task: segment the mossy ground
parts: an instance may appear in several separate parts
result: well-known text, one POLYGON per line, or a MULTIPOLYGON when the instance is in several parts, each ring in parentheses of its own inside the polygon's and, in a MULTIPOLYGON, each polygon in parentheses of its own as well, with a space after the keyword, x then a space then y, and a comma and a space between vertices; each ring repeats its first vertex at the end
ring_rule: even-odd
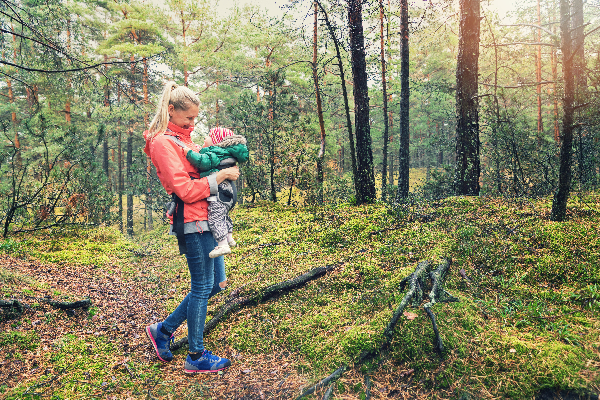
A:
MULTIPOLYGON (((336 398, 364 398, 363 372, 372 377, 372 398, 412 397, 455 398, 468 394, 476 398, 531 398, 543 388, 600 391, 600 355, 600 194, 572 195, 566 223, 550 222, 551 199, 519 200, 456 197, 434 202, 413 201, 394 207, 379 204, 356 207, 347 205, 299 208, 265 203, 238 206, 232 216, 239 247, 226 258, 229 288, 210 302, 209 309, 214 311, 235 288, 241 295, 253 293, 271 284, 295 277, 315 267, 336 263, 335 271, 298 289, 231 315, 205 338, 207 347, 241 359, 239 377, 273 374, 282 364, 299 377, 288 392, 277 392, 266 382, 243 395, 253 398, 289 398, 307 384, 329 374, 342 363, 351 363, 362 350, 377 348, 384 328, 404 294, 397 285, 422 260, 453 259, 446 289, 461 301, 433 306, 446 349, 443 360, 434 350, 432 325, 422 309, 407 310, 418 315, 413 319, 403 318, 397 326, 390 348, 370 366, 357 366, 336 384, 336 398), (278 366, 276 354, 285 356, 278 366)), ((16 398, 45 389, 53 398, 130 397, 153 397, 227 398, 221 381, 191 379, 172 368, 154 363, 142 336, 135 348, 123 348, 105 339, 111 331, 98 329, 103 314, 113 312, 110 307, 91 308, 86 315, 68 316, 44 307, 45 320, 33 327, 29 321, 42 315, 35 299, 28 302, 33 305, 19 321, 3 321, 0 351, 26 359, 34 357, 50 374, 25 373, 21 379, 0 386, 2 397, 16 398), (91 334, 62 332, 45 351, 39 339, 46 324, 61 325, 61 320, 88 324, 91 334), (68 370, 70 384, 52 385, 47 382, 61 370, 68 370)), ((150 299, 146 305, 162 319, 175 307, 188 290, 188 274, 184 258, 178 255, 175 238, 166 236, 163 226, 129 240, 110 227, 68 234, 22 237, 5 240, 0 247, 6 255, 53 266, 53 275, 60 274, 60 266, 68 266, 95 277, 116 280, 150 299)), ((86 291, 61 290, 57 282, 35 274, 35 269, 2 267, 0 273, 3 297, 25 301, 48 294, 64 298, 80 298, 86 291)), ((143 321, 124 329, 143 332, 143 321)), ((186 354, 183 350, 176 353, 177 361, 186 354)))

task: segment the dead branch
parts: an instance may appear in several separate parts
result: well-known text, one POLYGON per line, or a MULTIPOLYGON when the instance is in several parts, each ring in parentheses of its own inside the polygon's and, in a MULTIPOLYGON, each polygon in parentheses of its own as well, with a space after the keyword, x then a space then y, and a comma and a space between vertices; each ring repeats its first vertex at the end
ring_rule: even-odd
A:
MULTIPOLYGON (((228 315, 240 308, 248 305, 263 302, 279 294, 288 292, 322 276, 338 267, 341 263, 321 267, 317 267, 299 276, 270 286, 253 295, 234 299, 221 306, 214 317, 204 325, 204 335, 208 334, 212 329, 216 327, 218 323, 228 315)), ((171 345, 171 350, 174 351, 182 347, 188 343, 187 336, 171 345)))
POLYGON ((64 302, 56 301, 48 299, 42 299, 42 301, 52 306, 53 307, 58 308, 64 310, 70 310, 79 308, 88 309, 91 305, 91 301, 88 299, 71 302, 64 302))
POLYGON ((313 393, 318 390, 324 387, 340 378, 347 368, 347 364, 344 364, 341 366, 329 376, 323 379, 315 385, 303 391, 302 394, 295 400, 300 400, 306 396, 313 393))
POLYGON ((330 384, 323 397, 322 400, 329 400, 331 397, 333 393, 334 387, 334 383, 330 384))
POLYGON ((23 305, 17 300, 0 300, 0 315, 2 315, 2 319, 6 319, 7 320, 12 319, 16 319, 20 318, 23 313, 23 305))
MULTIPOLYGON (((432 264, 428 261, 423 261, 418 264, 414 272, 400 282, 400 290, 403 290, 408 285, 408 291, 396 309, 390 321, 382 334, 383 339, 377 348, 370 350, 364 350, 358 357, 357 364, 364 364, 372 360, 388 347, 392 339, 393 332, 405 308, 409 305, 416 307, 420 307, 424 299, 424 294, 425 284, 429 279, 431 282, 431 289, 429 295, 429 301, 423 307, 427 313, 432 322, 436 341, 436 349, 442 357, 443 355, 443 344, 436 321, 431 308, 434 304, 444 302, 455 302, 460 300, 447 292, 444 287, 444 281, 451 264, 451 259, 444 259, 436 270, 432 270, 432 264)), ((346 369, 348 365, 344 364, 332 374, 315 385, 305 390, 296 400, 299 400, 308 395, 340 378, 343 373, 346 369)))

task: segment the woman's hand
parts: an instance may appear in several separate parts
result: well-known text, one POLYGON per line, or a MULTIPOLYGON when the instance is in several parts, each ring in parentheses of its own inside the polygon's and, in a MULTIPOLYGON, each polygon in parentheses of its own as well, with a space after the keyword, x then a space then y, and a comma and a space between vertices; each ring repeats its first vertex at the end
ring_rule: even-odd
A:
POLYGON ((227 180, 236 181, 238 178, 240 174, 239 167, 237 166, 233 166, 235 167, 231 167, 218 171, 216 175, 217 184, 219 184, 225 180, 227 180))

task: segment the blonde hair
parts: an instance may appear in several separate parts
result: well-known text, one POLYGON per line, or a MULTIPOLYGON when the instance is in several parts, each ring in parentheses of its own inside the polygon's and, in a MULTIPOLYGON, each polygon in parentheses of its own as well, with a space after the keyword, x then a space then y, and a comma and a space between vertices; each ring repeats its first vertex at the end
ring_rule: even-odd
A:
POLYGON ((165 85, 160 99, 158 104, 156 113, 149 127, 149 137, 151 138, 165 131, 167 127, 170 118, 168 111, 169 105, 172 104, 176 110, 188 110, 191 104, 199 106, 199 100, 196 94, 191 90, 184 86, 180 86, 173 81, 169 81, 165 85))

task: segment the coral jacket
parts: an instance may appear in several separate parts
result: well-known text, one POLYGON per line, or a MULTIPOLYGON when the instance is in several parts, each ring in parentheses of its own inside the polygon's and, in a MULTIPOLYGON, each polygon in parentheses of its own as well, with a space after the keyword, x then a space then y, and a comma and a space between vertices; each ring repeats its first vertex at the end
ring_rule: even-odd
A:
POLYGON ((183 148, 168 137, 172 136, 178 139, 191 149, 200 150, 200 146, 196 145, 191 139, 190 135, 193 128, 185 130, 169 122, 166 133, 156 135, 152 139, 148 139, 148 131, 143 132, 146 143, 144 151, 150 158, 156 168, 158 177, 168 194, 175 194, 185 203, 184 212, 184 223, 207 220, 207 197, 217 194, 218 188, 215 175, 201 178, 197 170, 186 158, 183 148))

